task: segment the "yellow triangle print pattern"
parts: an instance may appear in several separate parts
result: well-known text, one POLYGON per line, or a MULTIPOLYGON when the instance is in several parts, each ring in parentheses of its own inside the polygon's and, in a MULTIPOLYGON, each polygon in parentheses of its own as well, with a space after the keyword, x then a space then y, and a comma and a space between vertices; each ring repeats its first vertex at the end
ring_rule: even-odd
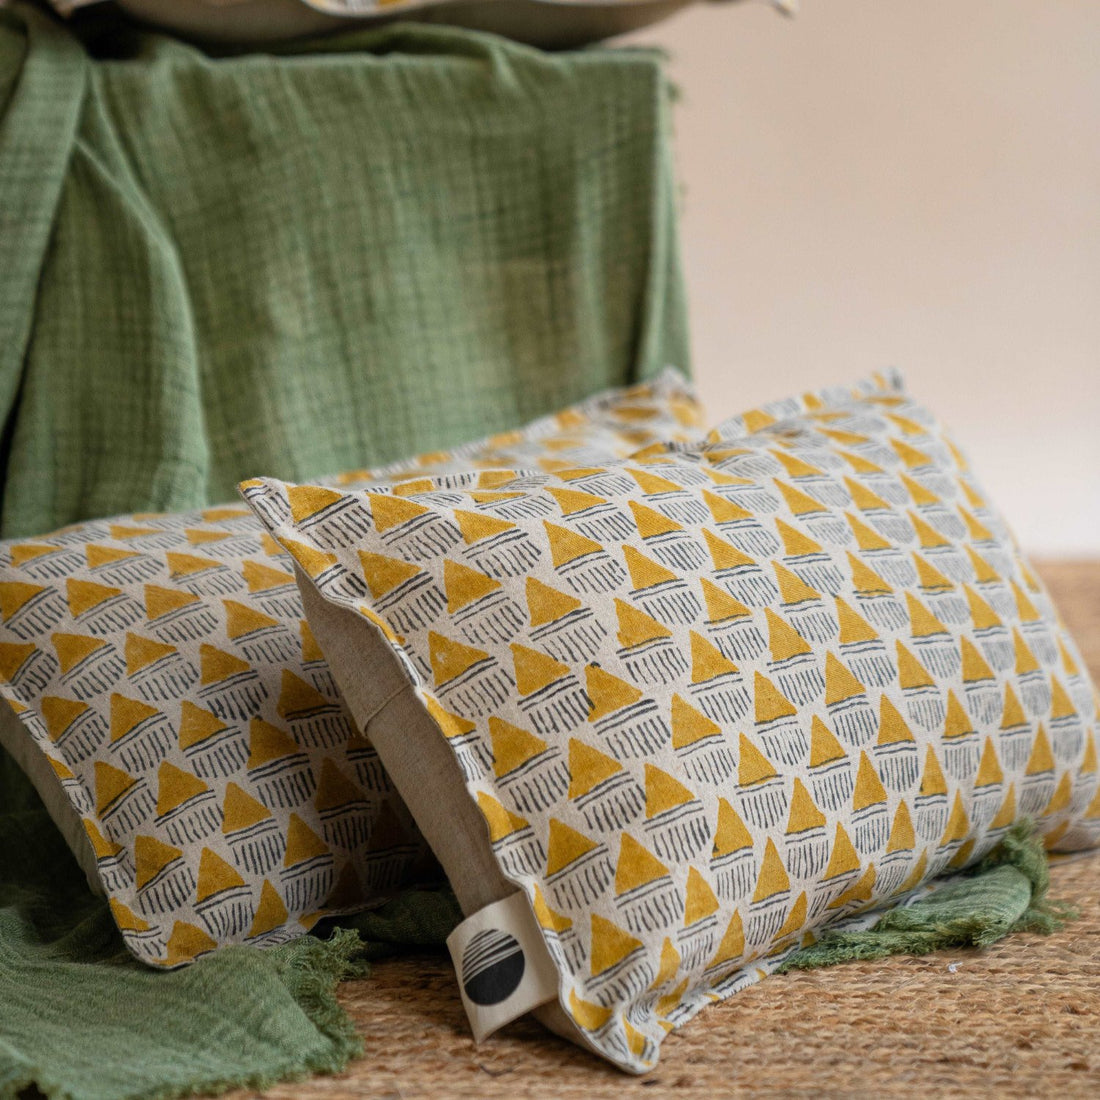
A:
POLYGON ((619 857, 616 867, 614 883, 616 895, 621 895, 638 889, 669 875, 669 868, 628 833, 624 833, 621 840, 619 857))
POLYGON ((982 858, 1019 816, 1031 815, 1058 848, 1085 848, 1100 841, 1100 820, 1087 814, 1097 795, 1093 692, 1083 662, 1041 590, 1031 584, 1005 526, 931 414, 909 398, 892 375, 779 403, 718 425, 703 443, 652 443, 628 461, 535 466, 486 493, 478 471, 428 479, 405 499, 425 509, 390 527, 372 520, 373 497, 351 491, 310 519, 294 522, 286 485, 269 479, 245 487, 246 498, 280 543, 301 542, 339 561, 313 582, 328 616, 360 615, 364 605, 385 625, 421 699, 452 717, 421 732, 446 742, 483 817, 500 872, 529 896, 562 981, 564 1009, 595 1049, 633 1071, 653 1065, 663 1034, 705 1005, 758 979, 823 924, 855 920, 922 884, 926 876, 982 858), (415 582, 371 598, 362 554, 389 555, 416 569, 415 582), (463 568, 500 583, 461 606, 446 578, 471 576, 463 568), (471 516, 512 525, 470 541, 471 516))

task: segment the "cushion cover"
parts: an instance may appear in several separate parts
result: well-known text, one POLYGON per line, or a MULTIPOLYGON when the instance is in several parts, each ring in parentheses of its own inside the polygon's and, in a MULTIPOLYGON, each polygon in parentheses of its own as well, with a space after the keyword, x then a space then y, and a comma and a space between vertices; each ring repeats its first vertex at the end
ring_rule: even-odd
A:
MULTIPOLYGON (((31 776, 93 884, 106 892, 129 947, 143 961, 172 967, 229 942, 275 943, 299 934, 323 912, 363 908, 423 871, 424 844, 368 742, 356 735, 301 608, 288 557, 239 502, 205 511, 171 515, 134 515, 76 525, 41 538, 0 543, 0 695, 11 705, 0 713, 0 742, 31 776)), ((481 465, 564 466, 613 460, 643 442, 695 433, 699 410, 683 377, 670 369, 650 384, 609 392, 510 432, 377 471, 359 470, 332 480, 359 485, 405 477, 405 491, 419 488, 422 474, 481 465)))
POLYGON ((657 444, 622 462, 486 481, 478 473, 434 479, 408 494, 338 492, 268 480, 244 483, 245 497, 296 561, 308 614, 359 725, 365 729, 443 864, 466 913, 521 889, 531 906, 560 983, 546 1020, 629 1071, 652 1067, 665 1031, 765 974, 821 927, 904 896, 934 875, 978 860, 1022 816, 1036 817, 1051 848, 1085 848, 1100 840, 1095 696, 1078 652, 960 452, 931 415, 891 376, 770 405, 721 424, 706 443, 657 444), (372 632, 388 638, 392 653, 363 655, 372 632))

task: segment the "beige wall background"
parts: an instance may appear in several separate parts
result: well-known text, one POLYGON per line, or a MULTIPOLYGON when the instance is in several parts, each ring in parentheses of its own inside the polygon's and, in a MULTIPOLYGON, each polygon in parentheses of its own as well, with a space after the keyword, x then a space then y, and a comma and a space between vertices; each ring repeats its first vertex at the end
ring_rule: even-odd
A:
POLYGON ((634 39, 667 47, 682 97, 675 119, 683 204, 683 250, 691 305, 696 374, 715 419, 796 390, 852 379, 886 364, 902 368, 912 391, 950 423, 1023 544, 1037 555, 1100 553, 1100 3, 1095 0, 803 0, 801 15, 788 21, 763 4, 700 5, 634 39))

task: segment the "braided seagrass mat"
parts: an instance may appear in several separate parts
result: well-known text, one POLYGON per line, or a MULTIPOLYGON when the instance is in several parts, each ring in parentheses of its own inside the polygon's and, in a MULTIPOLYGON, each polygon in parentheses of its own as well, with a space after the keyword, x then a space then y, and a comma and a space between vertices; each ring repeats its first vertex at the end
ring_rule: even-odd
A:
MULTIPOLYGON (((842 965, 772 977, 705 1011, 664 1043, 658 1068, 644 1078, 631 1078, 548 1033, 532 1021, 518 1021, 478 1048, 472 1041, 447 957, 417 956, 376 964, 370 979, 344 983, 339 996, 365 1037, 365 1056, 342 1075, 279 1086, 263 1096, 285 1100, 394 1100, 423 1097, 538 1098, 716 1097, 739 1096, 832 1097, 925 1096, 1100 1097, 1100 857, 1099 853, 1055 863, 1050 897, 1074 905, 1081 916, 1054 935, 1016 934, 984 951, 965 950, 842 965)), ((1058 562, 1039 569, 1100 682, 1100 562, 1058 562)), ((257 1094, 234 1093, 233 1100, 257 1094)))

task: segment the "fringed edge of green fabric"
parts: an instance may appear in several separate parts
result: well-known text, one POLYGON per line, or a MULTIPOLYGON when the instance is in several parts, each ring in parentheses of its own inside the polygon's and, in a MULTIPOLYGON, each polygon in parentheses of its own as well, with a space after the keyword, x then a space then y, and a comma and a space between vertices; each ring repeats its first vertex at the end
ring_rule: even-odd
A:
POLYGON ((1027 931, 1050 934, 1078 915, 1072 907, 1048 899, 1050 878, 1048 856, 1032 822, 1022 821, 1014 825, 994 849, 965 873, 912 904, 891 909, 873 927, 860 931, 826 930, 816 942, 791 956, 778 968, 778 972, 821 967, 854 960, 874 960, 897 954, 924 955, 938 950, 965 947, 985 948, 1012 932, 1027 931))
POLYGON ((363 956, 364 945, 357 932, 351 929, 338 929, 328 941, 307 939, 308 948, 295 951, 278 964, 281 976, 288 991, 320 1034, 328 1040, 330 1048, 307 1060, 298 1072, 252 1080, 227 1082, 219 1091, 237 1087, 265 1088, 279 1080, 294 1080, 317 1073, 336 1073, 345 1068, 349 1061, 363 1053, 364 1044, 350 1016, 337 1001, 336 988, 342 980, 367 977, 371 967, 363 956))
POLYGON ((356 1031, 353 1020, 337 1001, 336 988, 342 980, 369 976, 370 965, 362 957, 363 945, 356 931, 340 929, 327 942, 307 937, 285 946, 294 950, 275 948, 270 950, 286 953, 277 965, 284 985, 310 1022, 328 1042, 328 1047, 289 1065, 190 1085, 172 1086, 141 1093, 142 1100, 180 1100, 198 1093, 215 1096, 239 1088, 261 1091, 280 1083, 302 1080, 317 1074, 334 1074, 342 1071, 352 1059, 364 1053, 363 1039, 356 1031))
MULTIPOLYGON (((363 1041, 346 1011, 339 1004, 335 995, 338 984, 345 979, 368 976, 370 965, 363 957, 365 946, 355 930, 339 928, 327 942, 306 936, 288 945, 269 949, 269 957, 277 956, 276 969, 285 988, 312 1025, 327 1042, 324 1048, 287 1064, 241 1074, 139 1090, 140 1100, 177 1100, 197 1094, 218 1095, 240 1088, 262 1091, 278 1083, 305 1079, 313 1075, 338 1073, 363 1052, 363 1041)), ((0 1100, 18 1100, 26 1089, 52 1100, 73 1100, 73 1094, 66 1086, 33 1067, 0 1080, 0 1100)))

